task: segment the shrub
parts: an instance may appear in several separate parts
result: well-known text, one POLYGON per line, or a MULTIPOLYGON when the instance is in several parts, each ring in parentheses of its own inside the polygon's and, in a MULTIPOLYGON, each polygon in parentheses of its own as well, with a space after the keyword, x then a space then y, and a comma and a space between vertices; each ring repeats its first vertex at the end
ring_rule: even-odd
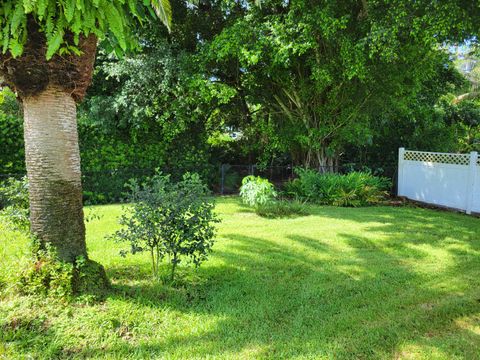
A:
POLYGON ((242 185, 240 189, 240 194, 243 200, 243 202, 252 207, 258 208, 274 201, 277 196, 277 194, 272 183, 271 183, 266 179, 251 175, 246 177, 242 181, 242 185))
POLYGON ((390 179, 375 176, 368 172, 351 172, 345 175, 329 173, 322 174, 312 170, 301 169, 297 169, 298 178, 293 180, 286 184, 285 189, 286 194, 296 198, 316 203, 337 206, 365 206, 379 203, 386 197, 387 191, 391 184, 390 179))
MULTIPOLYGON (((129 185, 130 191, 129 200, 134 204, 126 208, 127 212, 121 216, 120 223, 123 227, 112 236, 116 240, 130 243, 130 251, 133 255, 138 252, 149 251, 152 262, 152 270, 154 277, 158 279, 160 262, 167 256, 171 265, 170 280, 173 281, 177 265, 181 262, 183 257, 188 258, 195 266, 199 266, 208 256, 214 243, 215 228, 213 224, 219 221, 213 212, 214 204, 208 197, 209 193, 208 189, 197 174, 187 174, 183 176, 182 180, 176 183, 172 182, 169 176, 158 174, 148 179, 141 185, 132 180, 129 185)), ((121 255, 125 256, 127 252, 122 250, 121 255)))
POLYGON ((4 217, 10 224, 19 229, 26 229, 29 225, 29 208, 28 185, 28 181, 25 176, 21 179, 9 178, 9 179, 0 184, 0 215, 4 217))
POLYGON ((138 181, 143 181, 155 173, 154 171, 146 170, 114 169, 109 170, 104 170, 93 172, 86 172, 82 174, 83 194, 83 200, 86 205, 92 205, 122 202, 125 196, 125 185, 129 183, 132 179, 136 179, 138 181))

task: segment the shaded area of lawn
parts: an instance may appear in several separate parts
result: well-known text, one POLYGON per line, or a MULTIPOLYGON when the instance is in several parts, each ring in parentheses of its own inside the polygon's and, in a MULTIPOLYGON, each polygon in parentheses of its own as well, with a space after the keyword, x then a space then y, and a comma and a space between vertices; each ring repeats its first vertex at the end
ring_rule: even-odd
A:
POLYGON ((357 358, 475 359, 480 357, 480 220, 462 215, 422 209, 378 207, 356 209, 311 207, 309 216, 285 219, 264 219, 243 208, 234 197, 219 200, 218 211, 223 219, 212 259, 197 271, 183 269, 181 279, 174 289, 150 282, 148 257, 130 257, 123 259, 118 256, 119 245, 103 241, 104 235, 114 230, 116 217, 121 209, 117 205, 95 208, 102 218, 88 224, 88 241, 92 257, 105 265, 114 285, 113 294, 102 304, 63 305, 42 300, 5 296, 0 304, 1 353, 23 357, 29 354, 36 358, 273 358, 357 358))

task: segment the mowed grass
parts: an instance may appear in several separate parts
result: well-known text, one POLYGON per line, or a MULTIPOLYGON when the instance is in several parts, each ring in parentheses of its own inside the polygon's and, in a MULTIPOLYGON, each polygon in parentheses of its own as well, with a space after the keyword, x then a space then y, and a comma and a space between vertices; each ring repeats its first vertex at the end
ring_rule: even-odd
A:
POLYGON ((123 246, 103 239, 118 227, 116 219, 121 212, 121 205, 88 207, 102 217, 87 224, 87 239, 91 257, 104 265, 113 284, 113 290, 104 302, 64 304, 57 301, 14 295, 9 286, 18 271, 26 246, 26 239, 0 226, 0 286, 3 290, 0 306, 0 358, 39 359, 68 358, 133 359, 427 359, 480 359, 480 219, 459 214, 407 207, 332 208, 311 206, 309 216, 265 220, 242 206, 237 198, 218 198, 217 210, 222 219, 212 258, 199 269, 181 268, 179 280, 174 288, 151 282, 149 256, 139 255, 122 258, 117 254, 123 246))

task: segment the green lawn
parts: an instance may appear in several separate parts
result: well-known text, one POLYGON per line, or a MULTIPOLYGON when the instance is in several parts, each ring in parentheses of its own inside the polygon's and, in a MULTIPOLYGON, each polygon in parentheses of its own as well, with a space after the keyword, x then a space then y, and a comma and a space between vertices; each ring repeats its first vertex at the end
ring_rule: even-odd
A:
POLYGON ((311 215, 285 219, 263 219, 242 206, 236 198, 218 199, 217 209, 223 220, 211 259, 198 270, 181 268, 181 280, 175 289, 151 282, 148 256, 139 255, 122 258, 118 255, 120 245, 104 240, 104 236, 117 229, 116 218, 121 212, 120 205, 94 207, 102 217, 87 224, 88 247, 92 258, 104 264, 114 285, 111 295, 103 303, 66 305, 50 300, 14 296, 8 287, 25 250, 24 238, 0 227, 0 286, 4 287, 0 305, 0 358, 23 358, 194 359, 250 359, 254 358, 295 359, 480 359, 480 220, 463 215, 408 207, 335 208, 331 207, 311 207, 311 215))

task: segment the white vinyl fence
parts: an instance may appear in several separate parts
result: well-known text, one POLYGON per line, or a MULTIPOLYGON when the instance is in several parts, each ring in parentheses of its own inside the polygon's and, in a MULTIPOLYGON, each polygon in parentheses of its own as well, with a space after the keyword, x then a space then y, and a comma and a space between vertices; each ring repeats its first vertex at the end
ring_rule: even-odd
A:
POLYGON ((476 151, 469 154, 440 153, 406 150, 400 147, 399 152, 398 177, 398 195, 414 200, 426 203, 438 205, 465 211, 468 215, 473 212, 480 213, 480 159, 476 151))

